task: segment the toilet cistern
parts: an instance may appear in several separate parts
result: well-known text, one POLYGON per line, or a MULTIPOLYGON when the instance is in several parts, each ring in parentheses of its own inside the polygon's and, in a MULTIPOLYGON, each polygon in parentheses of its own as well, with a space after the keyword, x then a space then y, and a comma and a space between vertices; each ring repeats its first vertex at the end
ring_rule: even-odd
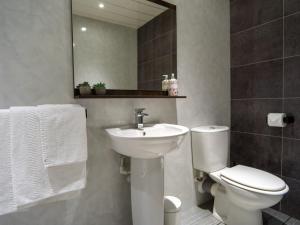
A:
POLYGON ((145 109, 146 108, 136 108, 135 111, 135 127, 138 129, 143 129, 144 125, 143 119, 144 121, 144 116, 148 116, 148 114, 143 112, 145 109))

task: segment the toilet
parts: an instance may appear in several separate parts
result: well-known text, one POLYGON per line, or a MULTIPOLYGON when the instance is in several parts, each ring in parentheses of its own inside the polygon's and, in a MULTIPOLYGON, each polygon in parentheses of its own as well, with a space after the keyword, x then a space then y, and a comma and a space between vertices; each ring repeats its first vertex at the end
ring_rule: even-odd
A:
POLYGON ((228 127, 222 126, 203 126, 191 129, 192 139, 193 167, 197 170, 206 174, 215 182, 210 187, 209 191, 214 197, 214 207, 213 212, 214 216, 228 225, 262 225, 262 215, 261 210, 272 206, 278 203, 287 192, 289 188, 282 179, 267 172, 253 168, 241 165, 237 165, 230 168, 228 167, 230 135, 230 131, 228 127))

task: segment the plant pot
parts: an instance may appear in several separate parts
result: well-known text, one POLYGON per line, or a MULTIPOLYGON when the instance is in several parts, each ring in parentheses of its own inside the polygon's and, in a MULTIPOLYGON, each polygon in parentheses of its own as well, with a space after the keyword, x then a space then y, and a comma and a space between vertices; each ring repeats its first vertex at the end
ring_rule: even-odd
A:
POLYGON ((91 93, 91 88, 87 86, 81 86, 83 87, 79 87, 80 96, 81 95, 90 95, 91 93))
POLYGON ((106 89, 104 88, 96 88, 95 91, 96 95, 105 95, 106 93, 106 89))

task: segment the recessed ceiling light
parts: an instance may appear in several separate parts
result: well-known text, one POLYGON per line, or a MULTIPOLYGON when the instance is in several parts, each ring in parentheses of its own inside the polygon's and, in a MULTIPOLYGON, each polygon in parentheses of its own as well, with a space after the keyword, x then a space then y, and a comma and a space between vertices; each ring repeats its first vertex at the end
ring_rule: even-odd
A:
POLYGON ((83 32, 87 31, 87 28, 85 27, 81 27, 81 31, 83 32))
POLYGON ((99 3, 98 7, 99 5, 99 8, 104 8, 104 4, 103 3, 99 3))

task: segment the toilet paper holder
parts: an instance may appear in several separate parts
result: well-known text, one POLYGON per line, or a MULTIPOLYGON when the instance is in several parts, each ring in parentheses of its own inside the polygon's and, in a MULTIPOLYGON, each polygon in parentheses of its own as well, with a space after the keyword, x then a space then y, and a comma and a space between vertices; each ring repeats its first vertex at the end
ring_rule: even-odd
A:
POLYGON ((267 116, 267 122, 268 126, 273 127, 285 127, 289 124, 291 124, 295 122, 295 119, 293 115, 289 113, 269 113, 267 116))

